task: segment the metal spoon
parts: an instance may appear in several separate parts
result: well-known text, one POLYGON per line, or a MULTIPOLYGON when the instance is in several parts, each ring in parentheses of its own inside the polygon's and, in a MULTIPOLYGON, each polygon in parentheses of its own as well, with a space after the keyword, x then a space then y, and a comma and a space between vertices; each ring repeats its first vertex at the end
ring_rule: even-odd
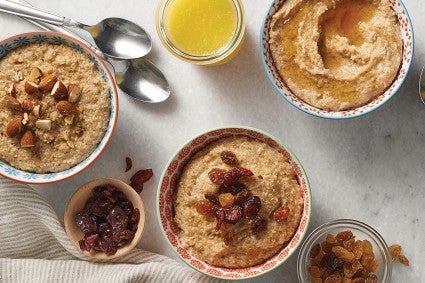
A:
POLYGON ((424 103, 425 105, 425 66, 424 66, 421 71, 419 83, 419 92, 422 103, 424 103))
MULTIPOLYGON (((112 69, 115 71, 115 78, 118 86, 123 92, 136 99, 144 102, 153 103, 161 102, 167 99, 170 94, 170 87, 165 77, 157 67, 147 59, 141 58, 130 60, 117 60, 110 58, 104 54, 98 49, 90 43, 73 33, 63 28, 42 22, 35 21, 30 19, 24 18, 26 20, 46 30, 55 31, 60 32, 69 36, 77 38, 92 48, 96 53, 110 64, 112 69)), ((15 0, 28 5, 30 4, 22 0, 15 0)))
POLYGON ((35 8, 5 0, 0 0, 0 11, 13 14, 56 25, 65 27, 80 28, 89 32, 93 38, 96 44, 102 51, 107 56, 117 59, 130 59, 142 57, 149 53, 152 47, 151 38, 144 29, 134 23, 124 19, 118 18, 108 18, 100 22, 96 25, 90 26, 62 16, 58 16, 35 8))

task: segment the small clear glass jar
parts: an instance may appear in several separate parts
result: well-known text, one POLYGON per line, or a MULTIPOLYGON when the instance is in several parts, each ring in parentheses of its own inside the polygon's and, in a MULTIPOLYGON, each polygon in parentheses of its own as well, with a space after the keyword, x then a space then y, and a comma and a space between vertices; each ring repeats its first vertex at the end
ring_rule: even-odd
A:
POLYGON ((230 41, 224 46, 214 53, 206 55, 192 55, 185 52, 178 48, 172 41, 166 31, 165 25, 166 9, 174 0, 163 0, 159 2, 156 14, 156 28, 160 39, 165 47, 172 54, 182 60, 193 64, 214 66, 224 64, 233 58, 237 54, 241 47, 245 36, 245 27, 246 23, 244 9, 241 0, 232 0, 236 13, 237 18, 236 23, 236 28, 230 41))
POLYGON ((378 278, 378 282, 383 283, 390 282, 392 271, 392 259, 387 244, 380 234, 375 229, 364 223, 356 220, 346 219, 340 219, 322 225, 317 228, 309 235, 308 235, 300 249, 297 262, 297 270, 299 281, 301 283, 311 283, 311 277, 308 271, 310 264, 310 257, 309 255, 312 248, 315 244, 319 244, 325 241, 327 235, 330 234, 335 235, 340 232, 348 230, 352 231, 357 240, 369 240, 372 245, 376 260, 378 261, 378 267, 375 273, 378 278))

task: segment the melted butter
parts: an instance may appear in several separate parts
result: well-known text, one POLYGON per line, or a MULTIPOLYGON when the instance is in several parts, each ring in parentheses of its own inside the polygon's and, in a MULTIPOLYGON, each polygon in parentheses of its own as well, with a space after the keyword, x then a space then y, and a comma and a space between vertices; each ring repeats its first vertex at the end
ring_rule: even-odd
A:
MULTIPOLYGON (((357 102, 359 94, 356 89, 356 85, 348 81, 342 81, 323 76, 314 77, 303 70, 295 63, 294 58, 298 51, 294 42, 297 40, 299 24, 307 19, 314 12, 316 1, 306 1, 294 15, 285 23, 281 32, 282 43, 285 48, 285 61, 287 62, 279 71, 306 89, 314 89, 323 94, 329 95, 343 102, 357 102), (318 81, 318 77, 320 78, 320 84, 318 81)), ((327 38, 337 35, 347 38, 350 44, 356 46, 360 46, 364 43, 364 39, 359 29, 359 22, 367 22, 371 20, 375 14, 377 6, 366 0, 342 0, 337 3, 335 7, 328 10, 322 16, 319 28, 320 33, 320 38, 318 44, 319 54, 321 55, 325 68, 332 69, 336 69, 342 66, 345 62, 331 50, 327 50, 324 43, 327 38)))

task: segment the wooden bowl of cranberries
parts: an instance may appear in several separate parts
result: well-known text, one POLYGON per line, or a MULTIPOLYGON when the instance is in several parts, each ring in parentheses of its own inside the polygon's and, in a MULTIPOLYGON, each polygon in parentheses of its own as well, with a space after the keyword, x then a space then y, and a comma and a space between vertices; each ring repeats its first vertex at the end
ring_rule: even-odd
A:
POLYGON ((85 184, 78 189, 70 199, 65 210, 64 221, 66 233, 73 244, 79 251, 90 257, 98 260, 102 260, 114 258, 122 256, 126 254, 137 245, 143 233, 145 222, 145 210, 143 202, 139 195, 131 186, 117 179, 109 179, 105 178, 95 180, 85 184))

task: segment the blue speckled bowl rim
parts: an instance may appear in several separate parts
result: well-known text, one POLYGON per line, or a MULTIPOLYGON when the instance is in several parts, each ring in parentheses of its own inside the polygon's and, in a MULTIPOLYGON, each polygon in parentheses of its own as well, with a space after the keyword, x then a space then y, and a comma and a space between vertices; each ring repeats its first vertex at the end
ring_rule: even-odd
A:
POLYGON ((19 34, 6 38, 0 42, 0 59, 10 51, 21 46, 33 43, 48 42, 54 44, 65 44, 80 52, 85 53, 88 57, 98 68, 109 87, 110 101, 111 99, 109 122, 104 136, 96 148, 88 157, 78 164, 66 170, 55 173, 49 173, 41 174, 28 172, 14 168, 4 161, 0 160, 0 175, 15 181, 32 184, 46 184, 61 181, 69 178, 79 173, 89 167, 101 154, 109 143, 115 129, 118 117, 118 93, 114 78, 104 61, 93 51, 86 45, 77 39, 60 33, 47 31, 38 31, 19 34))

